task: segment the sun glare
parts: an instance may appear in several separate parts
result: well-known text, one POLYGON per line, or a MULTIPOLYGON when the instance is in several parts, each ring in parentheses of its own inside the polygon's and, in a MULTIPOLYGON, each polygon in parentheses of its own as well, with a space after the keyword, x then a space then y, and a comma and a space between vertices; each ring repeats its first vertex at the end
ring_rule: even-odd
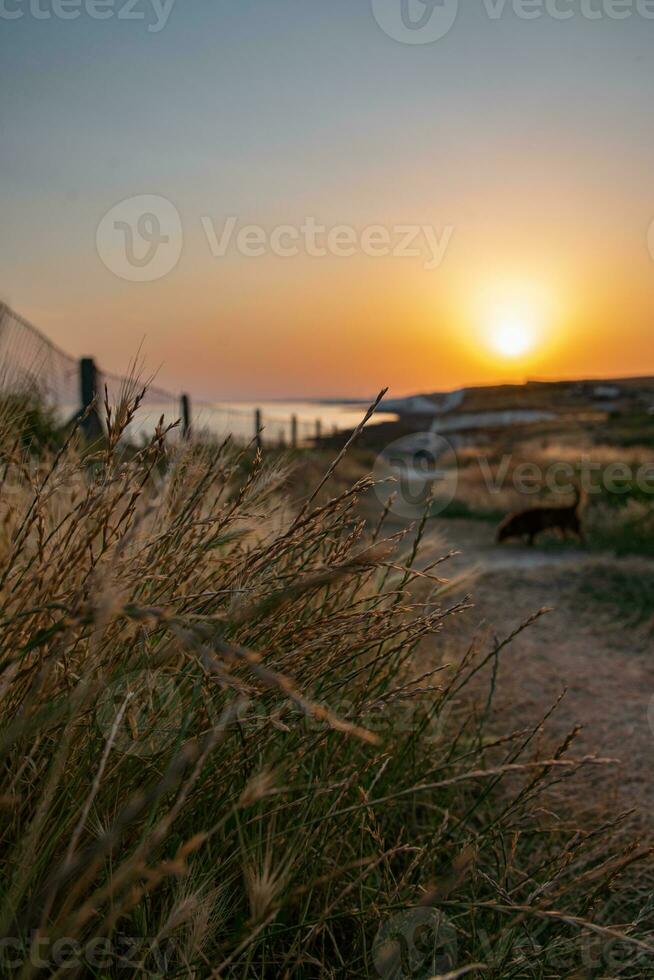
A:
POLYGON ((534 345, 535 340, 533 328, 524 320, 514 319, 503 319, 492 327, 489 338, 492 347, 497 353, 507 358, 516 358, 524 355, 529 352, 534 345))
POLYGON ((489 371, 500 372, 500 377, 519 376, 524 370, 538 367, 551 346, 557 330, 558 304, 556 287, 550 282, 534 282, 528 278, 508 277, 499 273, 479 283, 476 289, 469 291, 466 300, 470 324, 469 343, 489 371))

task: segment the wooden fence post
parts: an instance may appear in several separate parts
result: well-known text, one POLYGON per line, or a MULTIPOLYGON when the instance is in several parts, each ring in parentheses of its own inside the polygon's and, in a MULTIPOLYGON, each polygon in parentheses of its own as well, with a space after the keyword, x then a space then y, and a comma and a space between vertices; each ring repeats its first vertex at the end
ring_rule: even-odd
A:
POLYGON ((82 429, 89 440, 96 440, 102 433, 99 416, 97 410, 97 405, 92 408, 98 394, 98 374, 94 358, 87 357, 80 359, 80 387, 81 403, 82 429))
POLYGON ((291 448, 296 449, 298 445, 298 421, 297 417, 294 413, 291 418, 291 448))
POLYGON ((256 448, 261 451, 262 448, 262 414, 260 409, 255 409, 255 432, 256 448))
POLYGON ((315 439, 316 443, 320 442, 322 435, 322 425, 320 419, 316 419, 315 426, 315 439))
POLYGON ((189 438, 191 434, 191 411, 190 398, 188 394, 181 394, 181 410, 183 434, 185 438, 189 438))

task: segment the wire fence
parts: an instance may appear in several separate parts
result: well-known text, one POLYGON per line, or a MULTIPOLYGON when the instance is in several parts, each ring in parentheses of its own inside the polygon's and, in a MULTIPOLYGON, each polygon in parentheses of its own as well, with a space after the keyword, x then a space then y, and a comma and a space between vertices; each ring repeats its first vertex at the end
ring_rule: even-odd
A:
POLYGON ((0 392, 12 393, 36 389, 41 397, 53 408, 79 404, 79 362, 58 348, 29 323, 4 305, 0 303, 0 392))
MULTIPOLYGON (((60 349, 35 327, 4 304, 0 303, 0 394, 35 391, 63 424, 81 415, 94 399, 99 405, 98 420, 102 419, 102 404, 106 396, 110 405, 117 405, 131 381, 129 377, 102 371, 90 357, 78 360, 60 349)), ((127 430, 130 440, 140 442, 150 436, 163 415, 166 424, 178 422, 171 438, 225 438, 229 436, 240 446, 254 441, 266 446, 305 446, 313 444, 323 435, 319 419, 310 422, 295 415, 281 415, 255 406, 242 408, 203 401, 191 401, 188 396, 170 392, 154 384, 148 384, 146 394, 137 417, 127 430)))

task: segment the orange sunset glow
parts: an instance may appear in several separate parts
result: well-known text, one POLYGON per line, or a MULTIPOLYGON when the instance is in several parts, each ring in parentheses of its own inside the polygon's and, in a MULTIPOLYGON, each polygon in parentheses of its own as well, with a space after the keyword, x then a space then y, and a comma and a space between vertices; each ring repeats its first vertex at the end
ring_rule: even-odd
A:
MULTIPOLYGON (((353 15, 340 5, 321 27, 334 43, 309 54, 300 37, 318 30, 318 14, 308 8, 288 27, 285 0, 281 0, 278 21, 216 15, 216 34, 211 38, 195 16, 176 15, 139 50, 160 85, 132 87, 138 71, 121 48, 104 47, 97 72, 75 91, 59 76, 50 95, 59 135, 20 172, 10 161, 2 297, 73 355, 91 351, 113 371, 123 370, 140 343, 162 382, 212 399, 270 397, 366 397, 386 384, 397 395, 491 382, 641 374, 654 359, 654 267, 648 234, 654 211, 651 183, 652 143, 636 126, 638 104, 647 99, 645 41, 637 21, 488 21, 478 12, 460 10, 456 25, 441 42, 414 47, 388 37, 366 10, 353 15), (111 267, 122 241, 110 218, 122 204, 154 194, 174 211, 172 267, 145 279, 111 267), (108 79, 132 101, 123 117, 108 104, 109 123, 95 112, 108 79), (173 87, 161 72, 168 56, 196 82, 173 87), (625 79, 625 64, 633 71, 628 97, 610 78, 625 79), (100 240, 108 227, 115 239, 108 251, 100 240), (271 88, 262 67, 268 58, 275 83, 271 88), (330 55, 333 46, 340 51, 340 76, 330 55)), ((28 89, 9 113, 9 140, 36 146, 45 136, 37 96, 28 89)), ((96 36, 102 25, 80 19, 61 32, 64 46, 96 36)), ((16 20, 14 58, 35 28, 26 20, 16 20)), ((137 258, 152 245, 134 223, 132 247, 137 258)), ((45 34, 33 38, 46 63, 45 34)))
POLYGON ((0 0, 0 816, 0 979, 172 977, 181 980, 654 980, 654 126, 654 0, 0 0))

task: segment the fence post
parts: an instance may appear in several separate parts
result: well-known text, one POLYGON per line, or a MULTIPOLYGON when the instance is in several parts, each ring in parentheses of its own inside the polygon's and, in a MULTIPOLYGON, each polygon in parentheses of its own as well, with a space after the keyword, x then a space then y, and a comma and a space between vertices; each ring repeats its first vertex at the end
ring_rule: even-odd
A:
POLYGON ((293 449, 297 449, 298 441, 298 421, 297 417, 294 413, 291 418, 291 446, 293 449))
POLYGON ((97 439, 102 432, 97 407, 89 411, 95 400, 98 393, 98 373, 94 359, 90 357, 85 357, 80 360, 80 374, 81 416, 87 415, 82 422, 82 428, 88 439, 97 439))
POLYGON ((262 414, 260 409, 255 409, 255 434, 256 448, 260 451, 262 448, 262 440, 261 436, 262 428, 262 414))
POLYGON ((190 398, 188 394, 181 394, 181 410, 183 434, 185 438, 189 438, 191 434, 191 411, 190 398))
POLYGON ((322 425, 320 419, 316 419, 315 426, 315 439, 316 443, 320 442, 322 435, 322 425))

